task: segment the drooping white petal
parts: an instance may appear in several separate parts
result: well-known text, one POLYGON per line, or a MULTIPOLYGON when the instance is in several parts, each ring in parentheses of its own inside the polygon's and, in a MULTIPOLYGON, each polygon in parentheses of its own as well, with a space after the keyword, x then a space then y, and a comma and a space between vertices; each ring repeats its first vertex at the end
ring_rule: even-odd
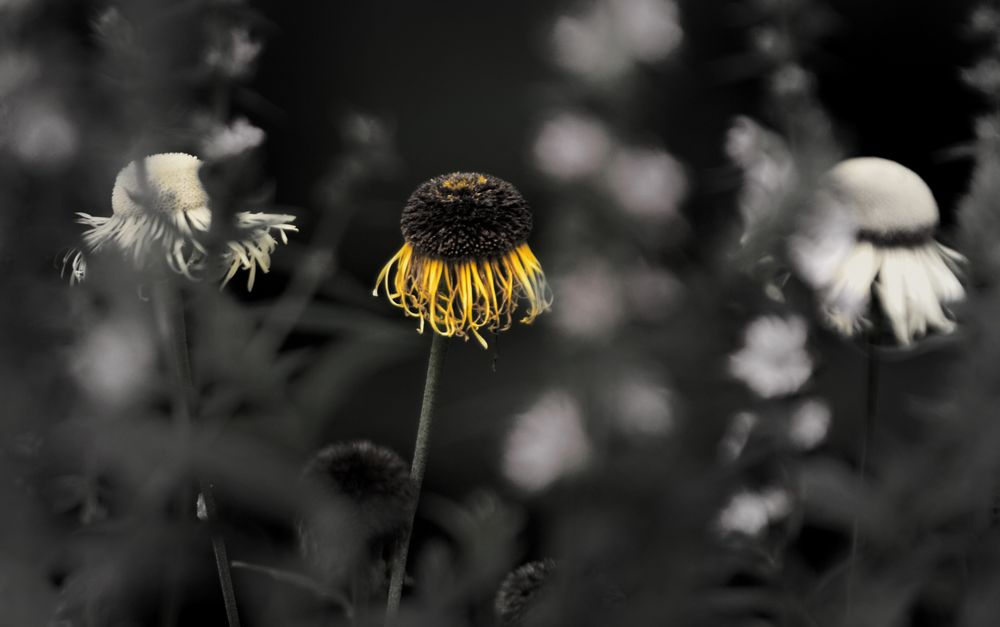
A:
MULTIPOLYGON (((196 280, 205 268, 208 249, 201 239, 210 230, 212 217, 207 195, 197 174, 201 163, 196 157, 180 153, 168 153, 145 158, 141 170, 134 161, 119 173, 112 196, 113 214, 106 218, 79 212, 79 222, 91 228, 84 235, 85 245, 96 252, 112 243, 140 269, 159 262, 191 280, 196 280)), ((234 217, 239 238, 225 245, 219 261, 223 286, 241 269, 249 270, 248 286, 252 287, 257 267, 266 273, 270 268, 270 255, 278 245, 271 231, 276 230, 285 244, 288 240, 287 233, 299 230, 294 224, 295 215, 241 212, 234 217)))

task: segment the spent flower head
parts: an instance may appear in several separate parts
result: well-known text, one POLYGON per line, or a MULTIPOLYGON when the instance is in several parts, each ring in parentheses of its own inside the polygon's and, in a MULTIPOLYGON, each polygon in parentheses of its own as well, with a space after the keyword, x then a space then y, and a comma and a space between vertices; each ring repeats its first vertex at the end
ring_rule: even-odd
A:
MULTIPOLYGON (((112 193, 112 216, 100 216, 78 213, 80 223, 90 227, 84 235, 85 245, 95 253, 111 245, 130 258, 138 268, 147 268, 164 263, 172 270, 193 280, 204 268, 209 251, 202 239, 210 228, 212 216, 208 195, 203 187, 198 173, 202 163, 197 157, 182 153, 161 153, 128 164, 117 176, 112 193)), ((292 215, 243 211, 235 214, 235 225, 240 238, 225 242, 217 267, 224 286, 240 269, 249 270, 248 289, 252 289, 257 269, 267 273, 270 268, 270 256, 279 243, 274 234, 287 244, 287 232, 297 231, 292 215)), ((74 278, 81 279, 86 268, 79 254, 71 260, 74 278)))
POLYGON ((313 507, 298 525, 299 551, 309 564, 326 579, 335 580, 394 545, 404 534, 409 520, 408 515, 417 492, 406 463, 394 450, 365 441, 353 441, 330 445, 319 451, 308 463, 303 472, 303 478, 324 490, 339 507, 313 507))
POLYGON ((527 301, 528 308, 520 322, 529 323, 551 306, 551 293, 540 264, 526 242, 532 228, 532 216, 527 203, 513 185, 496 177, 477 173, 454 173, 433 178, 420 185, 412 194, 404 207, 401 222, 404 245, 380 271, 373 294, 383 287, 390 302, 408 315, 420 319, 420 332, 428 323, 434 332, 447 337, 475 337, 484 348, 488 345, 480 332, 484 329, 494 332, 508 330, 521 300, 527 301))
POLYGON ((346 498, 370 515, 372 528, 389 530, 403 526, 415 492, 407 464, 395 451, 368 441, 353 441, 330 445, 322 449, 312 458, 303 471, 303 476, 315 481, 335 495, 346 498))
POLYGON ((871 326, 869 307, 872 293, 897 342, 905 346, 929 331, 950 332, 954 327, 946 306, 964 299, 965 291, 956 274, 965 257, 933 240, 939 219, 938 207, 930 189, 917 174, 897 163, 879 158, 855 158, 841 162, 828 173, 818 196, 818 202, 831 205, 831 210, 841 207, 850 212, 856 222, 852 245, 820 287, 824 312, 829 323, 844 334, 851 335, 871 326))

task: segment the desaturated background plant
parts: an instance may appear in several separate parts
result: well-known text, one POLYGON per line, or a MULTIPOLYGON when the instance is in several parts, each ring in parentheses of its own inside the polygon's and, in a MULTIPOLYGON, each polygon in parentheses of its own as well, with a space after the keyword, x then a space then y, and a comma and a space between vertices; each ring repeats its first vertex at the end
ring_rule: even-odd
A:
MULTIPOLYGON (((871 116, 856 127, 811 64, 825 64, 829 41, 852 41, 851 3, 815 0, 583 0, 533 8, 373 3, 373 7, 224 0, 91 2, 0 0, 0 382, 0 626, 208 625, 381 625, 392 569, 416 512, 400 610, 390 621, 400 625, 696 625, 993 626, 1000 617, 998 366, 1000 241, 1000 6, 967 2, 920 5, 969 54, 937 65, 969 108, 962 120, 936 120, 923 102, 888 112, 869 81, 855 89, 871 116), (942 216, 937 241, 959 253, 923 282, 893 276, 931 301, 932 331, 903 297, 881 317, 879 289, 852 302, 850 324, 830 325, 830 286, 858 244, 858 217, 816 201, 835 165, 856 156, 883 157, 910 167, 927 180, 942 216), (430 179, 459 195, 516 185, 535 216, 529 251, 521 228, 497 259, 435 258, 423 244, 419 266, 445 282, 413 285, 399 267, 381 286, 410 305, 410 318, 370 294, 386 258, 402 263, 398 219, 412 190, 430 179), (439 377, 426 481, 415 485, 409 472, 430 337, 450 347, 439 377), (473 273, 522 267, 532 294, 506 325, 514 280, 477 287, 473 273), (882 150, 877 135, 893 113, 912 121, 905 149, 882 150), (922 288, 948 271, 964 285, 932 294, 922 288), (447 311, 424 298, 431 285, 449 299, 447 311)), ((926 255, 908 241, 895 259, 926 255)), ((430 212, 419 227, 445 233, 430 212)), ((865 69, 848 64, 837 87, 865 69)))

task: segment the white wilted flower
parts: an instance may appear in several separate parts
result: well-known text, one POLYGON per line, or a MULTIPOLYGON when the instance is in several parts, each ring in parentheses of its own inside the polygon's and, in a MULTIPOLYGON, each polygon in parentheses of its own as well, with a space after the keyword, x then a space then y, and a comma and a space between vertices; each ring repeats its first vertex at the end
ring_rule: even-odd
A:
MULTIPOLYGON (((831 272, 828 280, 819 284, 824 312, 831 326, 849 336, 870 326, 868 315, 873 292, 898 344, 906 345, 929 331, 950 332, 955 327, 945 307, 965 298, 965 290, 956 275, 965 257, 932 239, 939 220, 938 208, 930 189, 917 174, 897 163, 880 158, 856 158, 841 162, 828 173, 817 196, 817 203, 850 211, 856 226, 849 251, 831 272)), ((807 250, 793 256, 801 262, 809 257, 807 250)))
POLYGON ((564 180, 572 180, 592 175, 604 165, 611 148, 612 140, 608 132, 600 122, 592 117, 569 113, 562 113, 548 120, 541 128, 534 145, 534 156, 539 169, 547 175, 564 180))
POLYGON ((262 145, 266 135, 263 130, 250 123, 247 119, 240 117, 228 125, 219 125, 206 137, 202 144, 202 152, 206 159, 222 159, 238 155, 262 145))
POLYGON ((228 31, 220 42, 208 49, 205 55, 205 63, 211 69, 223 75, 233 79, 245 77, 250 71, 263 46, 261 42, 253 37, 249 30, 244 27, 237 27, 228 31))
MULTIPOLYGON (((163 261, 174 271, 192 279, 204 267, 207 249, 198 237, 208 232, 212 219, 208 196, 197 175, 202 161, 185 153, 163 153, 144 158, 142 172, 137 162, 130 163, 117 176, 112 194, 112 215, 108 217, 79 213, 79 222, 91 228, 84 234, 84 242, 94 253, 112 244, 131 259, 141 269, 163 261)), ((287 244, 287 232, 299 230, 292 223, 296 216, 281 214, 238 212, 235 216, 236 227, 243 237, 225 243, 220 262, 224 286, 240 269, 249 270, 248 289, 252 289, 257 269, 267 273, 270 267, 270 256, 279 243, 272 232, 287 244)), ((75 259, 73 269, 78 269, 75 259)))
POLYGON ((591 447, 584 426, 582 413, 575 399, 564 391, 551 391, 543 396, 525 412, 517 417, 505 443, 502 465, 504 475, 513 483, 524 490, 535 491, 543 489, 557 479, 585 466, 591 455, 591 447))
POLYGON ((609 190, 625 211, 635 216, 643 218, 668 218, 674 216, 687 191, 687 181, 683 166, 667 152, 657 149, 625 149, 617 152, 612 159, 608 171, 606 180, 609 190))
POLYGON ((743 491, 733 496, 721 512, 717 520, 718 528, 724 533, 741 534, 753 537, 757 536, 770 524, 784 518, 791 512, 792 502, 788 491, 774 486, 759 492, 743 491))
POLYGON ((763 398, 789 395, 797 391, 810 378, 812 371, 812 360, 805 348, 808 333, 805 321, 797 316, 787 318, 771 315, 755 319, 745 330, 745 345, 741 350, 730 357, 729 368, 731 374, 742 381, 751 389, 763 398))
POLYGON ((826 437, 829 430, 832 417, 830 407, 823 401, 816 399, 809 399, 802 403, 793 413, 790 420, 788 434, 792 443, 802 450, 810 450, 819 445, 826 437))

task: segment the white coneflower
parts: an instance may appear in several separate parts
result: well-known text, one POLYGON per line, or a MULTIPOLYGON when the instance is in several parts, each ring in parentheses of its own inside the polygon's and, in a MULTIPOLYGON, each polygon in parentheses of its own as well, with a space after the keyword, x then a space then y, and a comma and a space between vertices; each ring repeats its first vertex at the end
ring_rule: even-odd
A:
MULTIPOLYGON (((146 267, 161 254, 171 269, 189 278, 204 267, 207 248, 198 239, 210 229, 211 219, 208 196, 197 175, 202 162, 196 157, 182 153, 164 153, 145 157, 141 172, 137 162, 130 163, 117 176, 112 194, 112 216, 108 217, 78 213, 80 223, 91 227, 84 235, 85 244, 95 253, 110 243, 132 258, 137 267, 146 267)), ((287 232, 299 230, 292 223, 296 216, 281 214, 238 212, 235 216, 235 225, 242 238, 226 242, 221 257, 224 286, 240 269, 249 270, 248 289, 252 289, 257 268, 266 273, 270 267, 270 255, 279 243, 271 231, 276 231, 282 242, 287 243, 287 232)), ((74 271, 79 266, 74 259, 74 271)))
POLYGON ((827 174, 820 199, 850 213, 856 224, 853 244, 820 287, 825 314, 835 328, 850 336, 869 326, 868 311, 873 291, 896 340, 904 346, 931 330, 947 333, 955 327, 946 309, 947 304, 963 300, 965 292, 955 273, 965 257, 932 239, 939 222, 938 207, 929 188, 917 174, 897 163, 879 158, 856 158, 841 162, 827 174))

